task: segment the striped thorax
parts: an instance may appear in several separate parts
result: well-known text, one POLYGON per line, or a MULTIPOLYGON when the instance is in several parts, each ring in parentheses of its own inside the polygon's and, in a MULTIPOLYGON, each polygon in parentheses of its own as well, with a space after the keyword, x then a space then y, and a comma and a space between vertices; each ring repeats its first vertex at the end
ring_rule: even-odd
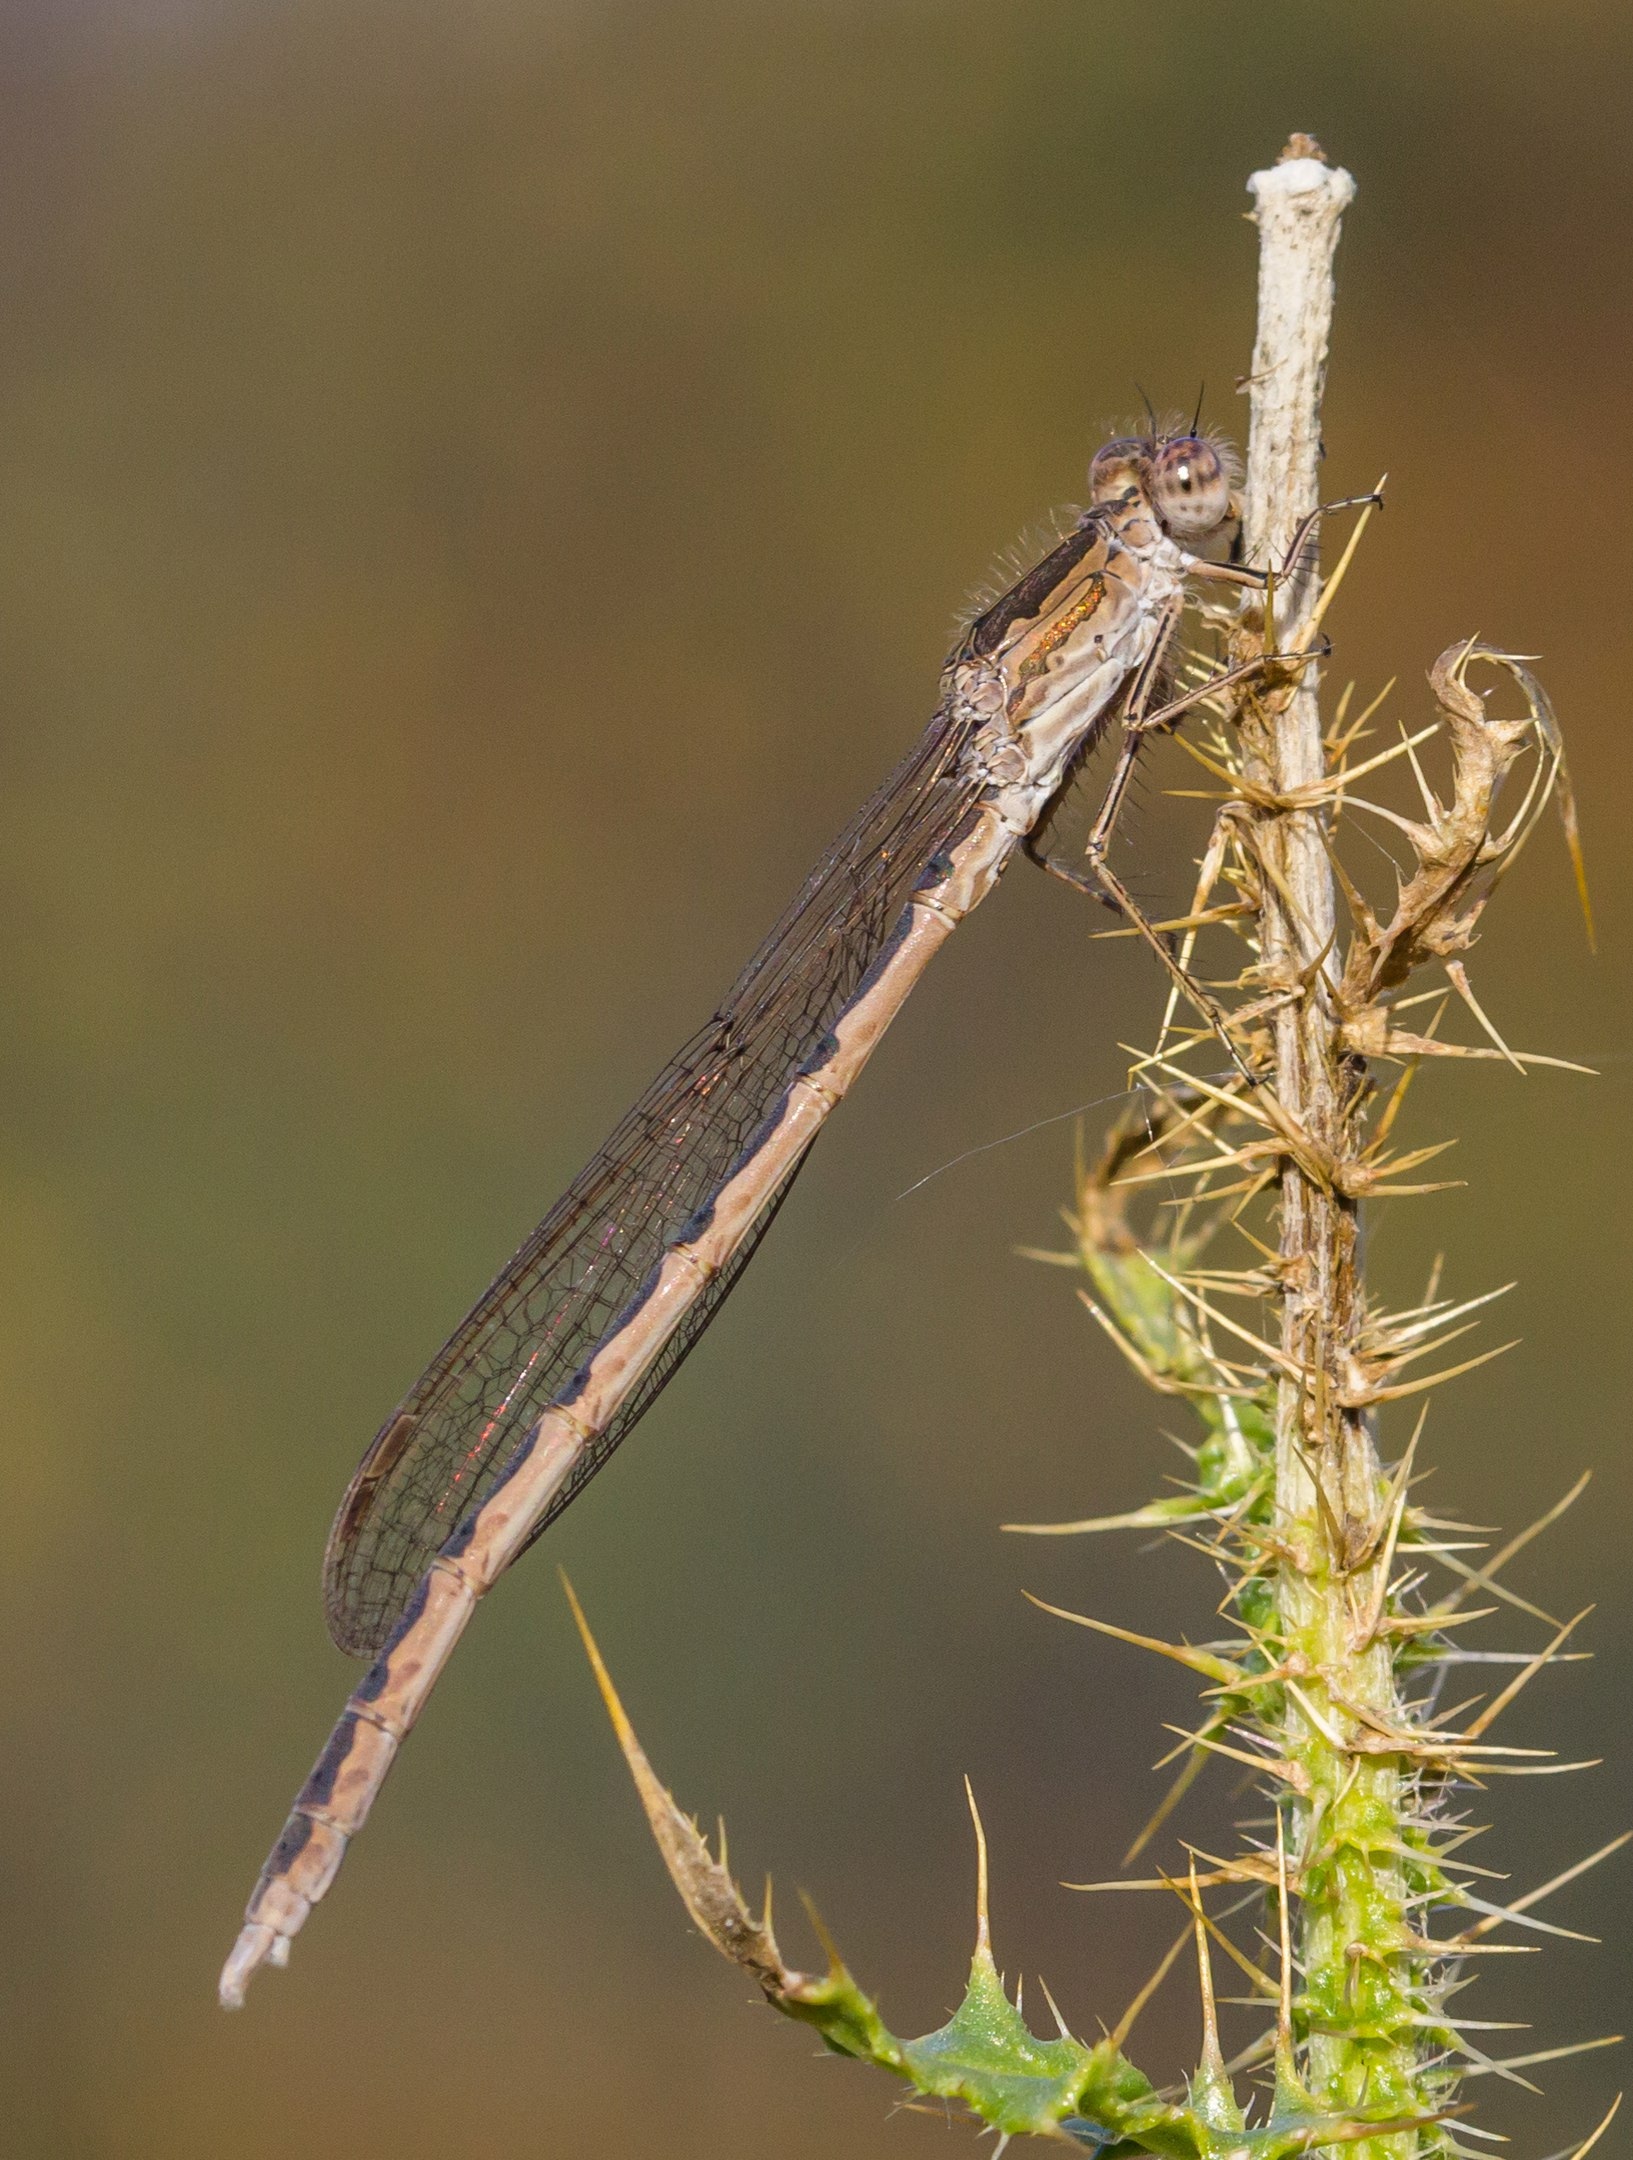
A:
POLYGON ((946 693, 978 724, 971 744, 1005 824, 1019 836, 1031 835, 1077 761, 1096 741, 1128 687, 1151 658, 1182 607, 1186 576, 1209 567, 1184 549, 1179 537, 1200 537, 1224 523, 1232 508, 1226 452, 1205 437, 1182 435, 1154 440, 1119 440, 1105 446, 1091 466, 1091 504, 1072 533, 977 621, 949 662, 946 693))

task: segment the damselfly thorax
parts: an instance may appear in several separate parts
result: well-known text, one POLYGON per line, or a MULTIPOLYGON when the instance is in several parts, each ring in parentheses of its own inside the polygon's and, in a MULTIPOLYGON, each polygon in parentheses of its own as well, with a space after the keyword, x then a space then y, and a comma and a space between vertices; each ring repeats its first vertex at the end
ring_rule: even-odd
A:
POLYGON ((1187 552, 1230 515, 1228 454, 1189 433, 1108 443, 1090 467, 1091 502, 1067 536, 975 620, 947 663, 939 705, 919 742, 831 847, 709 1022, 664 1069, 482 1297, 375 1437, 337 1512, 325 1561, 327 1618, 339 1646, 371 1660, 300 1795, 259 1881, 221 1980, 221 2000, 234 2005, 261 1963, 277 1962, 327 1886, 480 1598, 601 1467, 680 1366, 748 1262, 822 1129, 940 945, 1036 834, 1082 757, 1114 722, 1124 743, 1090 846, 1094 877, 1119 905, 1134 908, 1102 858, 1139 734, 1180 709, 1154 710, 1152 692, 1191 579, 1258 580, 1187 552))
POLYGON ((1092 746, 1179 605, 1188 558, 1156 524, 1145 501, 1130 490, 1081 523, 1021 585, 977 621, 948 668, 945 695, 954 715, 975 721, 967 754, 990 788, 993 803, 1018 836, 1030 834, 1061 789, 1072 764, 1092 746))

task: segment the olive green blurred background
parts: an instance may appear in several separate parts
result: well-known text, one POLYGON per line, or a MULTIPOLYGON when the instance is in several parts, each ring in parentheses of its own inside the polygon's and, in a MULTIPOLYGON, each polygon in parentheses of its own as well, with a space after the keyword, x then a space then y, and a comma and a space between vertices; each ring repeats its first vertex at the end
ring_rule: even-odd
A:
MULTIPOLYGON (((1391 473, 1389 505, 1335 619, 1339 669, 1423 718, 1425 664, 1469 631, 1542 655, 1574 756, 1602 930, 1588 959, 1556 836, 1540 837, 1492 915, 1476 980, 1513 1040, 1602 1066, 1597 1082, 1476 1067, 1419 1083, 1413 1138, 1459 1132, 1461 1190, 1387 1218, 1375 1243, 1381 1285, 1404 1295, 1443 1245, 1457 1291, 1520 1281, 1489 1334, 1524 1346, 1443 1396, 1425 1440, 1444 1508, 1515 1526, 1594 1463, 1593 1497, 1521 1565, 1519 1585, 1555 1611, 1595 1601, 1595 1663, 1545 1677, 1509 1735, 1608 1760, 1591 1779, 1500 1786, 1480 1859, 1529 1885, 1628 1823, 1629 1481, 1629 639, 1630 25, 1612 5, 1108 6, 1097 0, 227 4, 16 0, 0 20, 0 1346, 9 1509, 0 1708, 0 2151, 75 2160, 546 2154, 876 2156, 962 2150, 968 2130, 901 2113, 885 2080, 812 2056, 686 1928, 649 1845, 566 1621, 553 1562, 571 1568, 649 1748, 688 1806, 727 1813, 744 1876, 775 1869, 795 1955, 803 1883, 902 2029, 938 2023, 957 1994, 971 1935, 966 1769, 987 1811, 1001 1962, 1047 1977, 1077 2030, 1114 2019, 1176 1926, 1166 1902, 1074 1899, 1057 1882, 1116 1870, 1187 1685, 1035 1613, 1022 1586, 1142 1628, 1205 1631, 1216 1588, 1177 1552, 1004 1538, 997 1523, 1130 1505, 1178 1459, 1059 1276, 1019 1262, 1067 1196, 1073 1108, 1114 1094, 1162 999, 1150 965, 1061 889, 1020 870, 941 961, 822 1148, 745 1287, 629 1449, 481 1616, 329 1904, 236 2020, 214 2009, 213 1980, 257 1866, 351 1679, 322 1632, 316 1572, 331 1507, 381 1414, 648 1075, 709 1008, 819 850, 923 722, 957 603, 1028 521, 1076 493, 1099 431, 1151 393, 1241 431, 1254 273, 1242 182, 1298 126, 1356 171, 1328 413, 1330 493, 1391 473)), ((1561 1898, 1554 1917, 1609 1938, 1488 1969, 1469 2014, 1536 2016, 1541 2047, 1629 2019, 1626 1865, 1561 1898)), ((1565 2145, 1626 2074, 1599 2056, 1495 2107, 1526 2153, 1565 2145)), ((1152 791, 1127 858, 1153 900, 1179 895, 1195 827, 1152 791)), ((1166 2073, 1194 2047, 1193 1991, 1176 1978, 1140 2030, 1142 2057, 1166 2073)), ((1181 1821, 1205 1845, 1229 1834, 1223 1779, 1181 1821)))

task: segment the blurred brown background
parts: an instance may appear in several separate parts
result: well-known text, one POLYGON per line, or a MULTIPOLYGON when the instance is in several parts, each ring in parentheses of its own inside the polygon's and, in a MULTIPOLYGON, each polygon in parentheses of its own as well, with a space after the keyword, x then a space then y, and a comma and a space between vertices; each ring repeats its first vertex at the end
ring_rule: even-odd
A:
MULTIPOLYGON (((1163 1409, 1127 1382, 1058 1277, 1017 1261, 1067 1194, 1073 1108, 1114 1093, 1161 1000, 1150 965, 1049 882, 1018 872, 933 971, 713 1335, 615 1466, 482 1615, 330 1903, 237 2020, 214 2009, 213 1979, 258 1864, 351 1676, 322 1633, 315 1575, 332 1504, 381 1414, 640 1084, 712 1003, 821 847, 923 721, 956 603, 1031 518, 1077 492, 1100 429, 1150 392, 1241 429, 1254 274, 1243 179, 1301 127, 1355 170, 1328 415, 1331 493, 1392 473, 1390 504, 1335 621, 1340 668, 1422 718, 1424 665, 1471 630, 1545 656, 1582 793, 1603 950, 1587 958, 1557 840, 1536 844, 1492 916, 1476 979, 1513 1040, 1601 1065, 1598 1082, 1480 1068, 1420 1083, 1414 1137, 1459 1131, 1466 1188, 1385 1220, 1379 1281, 1404 1293, 1443 1244, 1459 1291, 1520 1279, 1494 1330, 1525 1346, 1444 1395, 1425 1442, 1444 1506, 1515 1526, 1594 1463, 1594 1496, 1521 1567, 1519 1583, 1555 1610, 1597 1600, 1596 1663, 1546 1677, 1509 1734, 1608 1759, 1593 1778, 1499 1788, 1482 1860, 1530 1884, 1629 1822, 1627 1437, 1633 881, 1628 874, 1630 18, 1607 3, 1111 8, 1098 0, 378 1, 15 0, 0 19, 0 1150, 0 1345, 10 1506, 0 1713, 0 2147, 65 2160, 262 2160, 265 2155, 927 2155, 966 2141, 764 2013, 687 1929, 660 1873, 568 1627, 552 1563, 571 1567, 648 1745, 688 1806, 727 1813, 744 1875, 806 1885, 902 2030, 937 2023, 958 1993, 970 1938, 969 1770, 992 1832, 1000 1961, 1047 1978, 1079 2031, 1113 2019, 1175 1927, 1172 1909, 1068 1896, 1058 1879, 1115 1870, 1187 1686, 1026 1607, 1022 1585, 1141 1627, 1202 1630, 1215 1590, 1180 1554, 1003 1538, 998 1522, 1131 1504, 1168 1468, 1163 1409)), ((1469 2011, 1537 2017, 1539 2047, 1628 2021, 1626 1863, 1552 1909, 1610 1942, 1503 1964, 1469 2011)), ((1565 2145, 1626 2073, 1600 2056, 1496 2107, 1526 2153, 1565 2145)), ((1137 832, 1147 893, 1183 888, 1185 821, 1152 794, 1137 832)), ((1141 2030, 1142 2058, 1172 2070, 1195 2044, 1192 1989, 1176 1980, 1141 2030)), ((1228 1834, 1223 1780, 1182 1821, 1204 1843, 1228 1834)))

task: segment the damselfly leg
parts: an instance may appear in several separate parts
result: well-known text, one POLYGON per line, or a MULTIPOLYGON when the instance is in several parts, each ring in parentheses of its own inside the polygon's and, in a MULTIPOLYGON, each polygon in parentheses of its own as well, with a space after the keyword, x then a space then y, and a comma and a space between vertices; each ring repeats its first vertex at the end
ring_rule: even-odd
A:
MULTIPOLYGON (((1188 693, 1155 705, 1151 702, 1163 680, 1166 658, 1184 603, 1176 597, 1159 629, 1146 659, 1124 696, 1120 750, 1083 850, 1084 869, 1074 869, 1046 851, 1036 830, 1021 842, 1027 859, 1079 892, 1111 906, 1149 945, 1179 990, 1221 1042, 1244 1080, 1255 1086, 1258 1081, 1234 1040, 1226 1011, 1180 962, 1169 938, 1155 927, 1108 861, 1110 845, 1142 749, 1148 736, 1173 727, 1186 713, 1220 693, 1271 672, 1286 672, 1320 660, 1329 649, 1324 639, 1303 652, 1281 653, 1270 643, 1265 651, 1234 667, 1216 673, 1188 693)), ((1277 587, 1308 572, 1314 565, 1312 548, 1322 516, 1343 509, 1381 506, 1382 496, 1375 491, 1320 506, 1296 530, 1279 575, 1230 563, 1192 562, 1191 581, 1224 584, 1264 593, 1272 606, 1277 587)))
MULTIPOLYGON (((1281 671, 1320 659, 1327 649, 1324 644, 1308 653, 1292 655, 1265 653, 1212 676, 1190 692, 1153 707, 1149 702, 1160 679, 1160 646, 1153 654, 1153 662, 1131 689, 1124 715, 1118 756, 1083 849, 1084 870, 1074 869, 1043 850, 1033 835, 1021 844, 1028 860, 1080 893, 1110 905, 1149 945, 1182 994, 1221 1041, 1243 1078, 1252 1086, 1258 1082, 1231 1035, 1227 1012, 1179 961, 1168 938, 1150 920, 1108 861, 1110 843, 1146 738, 1175 725, 1188 712, 1215 695, 1273 670, 1281 671)), ((1163 644, 1172 635, 1172 623, 1164 627, 1163 644)))

